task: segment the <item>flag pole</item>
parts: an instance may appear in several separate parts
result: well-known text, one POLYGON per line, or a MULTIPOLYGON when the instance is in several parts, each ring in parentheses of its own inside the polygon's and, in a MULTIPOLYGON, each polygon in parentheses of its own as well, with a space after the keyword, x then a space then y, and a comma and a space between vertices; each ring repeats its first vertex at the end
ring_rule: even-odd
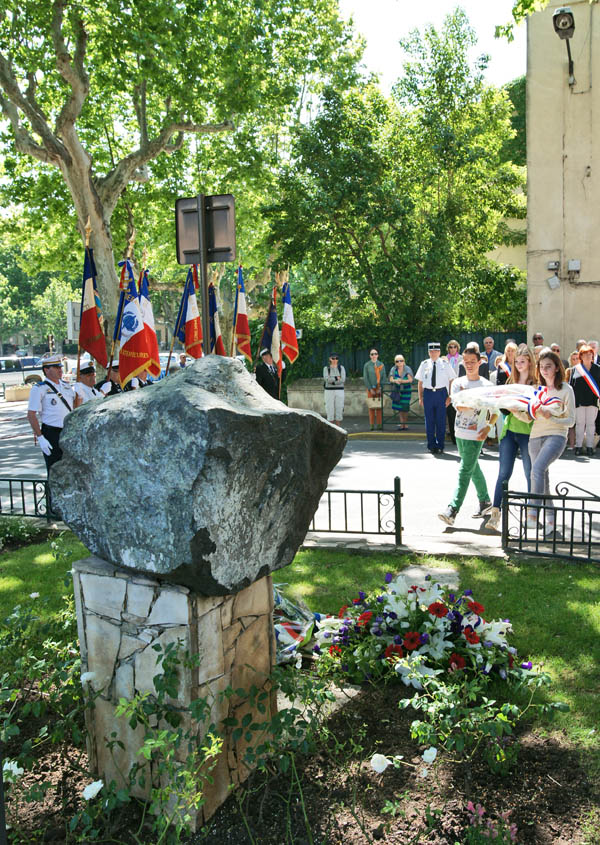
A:
POLYGON ((127 268, 127 263, 131 258, 136 238, 136 232, 134 227, 128 243, 128 247, 125 264, 124 263, 121 275, 121 285, 120 283, 121 294, 118 312, 117 316, 118 320, 118 330, 116 324, 115 327, 116 330, 113 334, 113 338, 111 346, 111 350, 109 368, 107 372, 107 377, 109 378, 112 371, 113 362, 116 343, 116 338, 120 336, 121 326, 124 307, 124 290, 122 286, 127 268))
MULTIPOLYGON (((183 307, 181 302, 176 322, 174 332, 172 338, 169 354, 165 371, 165 377, 167 376, 172 356, 175 339, 180 329, 180 325, 183 312, 183 307)), ((185 293, 187 286, 187 277, 186 279, 182 300, 185 293)))
MULTIPOLYGON (((89 214, 85 228, 85 250, 87 254, 89 252, 89 248, 90 240, 92 229, 90 220, 90 216, 89 214)), ((81 324, 78 336, 78 348, 77 361, 76 378, 76 382, 78 382, 80 377, 80 365, 81 351, 80 340, 81 324)), ((90 264, 91 267, 91 261, 90 264)))
POLYGON ((236 283, 236 291, 234 308, 233 319, 232 332, 231 353, 231 357, 235 357, 234 356, 236 337, 236 330, 237 312, 239 292, 239 270, 240 264, 237 271, 235 285, 236 283))

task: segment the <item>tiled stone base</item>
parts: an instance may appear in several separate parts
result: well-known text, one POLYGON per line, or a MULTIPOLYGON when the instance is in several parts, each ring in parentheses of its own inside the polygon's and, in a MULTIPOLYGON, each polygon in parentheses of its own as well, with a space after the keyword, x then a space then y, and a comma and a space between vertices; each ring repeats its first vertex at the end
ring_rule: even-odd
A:
MULTIPOLYGON (((132 730, 126 720, 114 714, 120 698, 131 699, 135 693, 156 693, 152 678, 162 671, 156 664, 157 652, 151 646, 181 641, 183 650, 200 656, 199 667, 182 669, 177 697, 171 703, 184 712, 192 700, 205 697, 214 702, 207 725, 213 722, 218 726, 227 716, 240 720, 250 711, 253 721, 262 721, 275 711, 276 701, 266 680, 276 660, 272 619, 273 599, 271 577, 264 577, 235 595, 210 597, 194 594, 188 589, 122 571, 94 556, 76 562, 73 572, 78 631, 82 660, 82 673, 89 672, 94 676, 89 683, 98 695, 93 708, 86 710, 89 738, 89 755, 92 772, 108 783, 113 780, 120 784, 133 765, 142 761, 137 752, 143 740, 143 728, 132 730), (218 698, 218 694, 228 687, 249 690, 252 685, 270 691, 266 715, 254 712, 246 701, 235 696, 218 698), (107 740, 123 742, 124 749, 114 742, 112 752, 107 747, 107 740)), ((248 773, 241 760, 246 749, 229 741, 232 728, 221 730, 225 742, 216 767, 211 773, 214 783, 206 786, 204 793, 206 800, 196 821, 198 825, 211 816, 227 797, 230 787, 245 779, 248 773)), ((152 783, 153 772, 150 764, 146 783, 152 783)))

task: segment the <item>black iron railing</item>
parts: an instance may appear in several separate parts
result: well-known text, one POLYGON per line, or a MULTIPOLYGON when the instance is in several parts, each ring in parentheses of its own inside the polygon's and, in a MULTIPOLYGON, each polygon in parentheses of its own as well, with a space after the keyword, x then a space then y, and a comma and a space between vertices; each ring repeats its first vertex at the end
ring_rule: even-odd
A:
POLYGON ((310 526, 309 531, 332 533, 394 535, 396 545, 402 545, 402 531, 401 502, 402 496, 400 478, 396 477, 394 481, 394 489, 389 491, 343 490, 333 489, 325 491, 310 526))
POLYGON ((502 546, 507 551, 516 551, 534 555, 600 562, 600 496, 577 485, 569 482, 560 482, 555 489, 555 494, 531 494, 504 490, 502 510, 502 546))
POLYGON ((49 521, 51 517, 47 506, 48 498, 48 487, 46 479, 38 478, 15 478, 5 477, 0 479, 0 516, 15 516, 45 518, 49 521))

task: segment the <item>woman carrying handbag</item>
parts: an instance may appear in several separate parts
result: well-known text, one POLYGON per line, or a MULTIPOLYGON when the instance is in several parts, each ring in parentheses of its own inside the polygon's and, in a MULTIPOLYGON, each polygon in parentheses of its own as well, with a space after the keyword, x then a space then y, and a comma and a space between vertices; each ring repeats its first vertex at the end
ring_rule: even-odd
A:
POLYGON ((367 391, 367 403, 371 432, 376 427, 382 431, 382 424, 381 383, 385 370, 384 364, 378 360, 378 353, 376 349, 371 349, 369 359, 365 364, 363 370, 363 378, 367 391))

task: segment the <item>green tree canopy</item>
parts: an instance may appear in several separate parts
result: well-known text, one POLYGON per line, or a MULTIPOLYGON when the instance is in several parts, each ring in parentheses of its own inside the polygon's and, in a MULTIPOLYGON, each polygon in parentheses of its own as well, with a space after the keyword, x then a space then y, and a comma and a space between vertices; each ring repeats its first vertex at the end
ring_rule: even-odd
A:
POLYGON ((86 3, 75 0, 5 0, 0 25, 0 105, 5 121, 0 130, 6 154, 2 182, 5 197, 23 202, 22 212, 43 232, 56 220, 81 236, 89 215, 104 311, 114 314, 117 296, 111 225, 114 211, 120 224, 143 194, 143 187, 159 185, 172 204, 180 186, 174 175, 189 168, 189 136, 199 137, 205 171, 214 171, 214 156, 204 139, 241 128, 240 146, 255 150, 251 140, 274 134, 301 108, 303 98, 325 73, 352 68, 356 57, 348 27, 339 20, 336 0, 182 0, 134 0, 128 4, 107 0, 86 3), (127 191, 127 206, 121 201, 127 191))
POLYGON ((482 310, 477 304, 482 290, 491 308, 505 306, 512 316, 522 308, 524 298, 516 291, 519 273, 502 273, 484 257, 497 244, 502 217, 513 215, 524 176, 517 166, 502 160, 502 147, 514 134, 510 124, 511 105, 506 93, 483 84, 484 57, 471 68, 467 54, 475 39, 463 12, 450 14, 439 32, 428 26, 423 34, 416 32, 402 43, 410 58, 392 99, 387 99, 372 85, 361 85, 342 92, 330 86, 324 93, 319 114, 309 125, 295 130, 291 161, 280 174, 280 199, 266 210, 271 222, 271 242, 279 245, 283 262, 305 263, 312 309, 318 299, 321 318, 330 324, 392 322, 405 332, 480 319, 482 310), (499 286, 503 288, 502 297, 487 296, 499 286))

